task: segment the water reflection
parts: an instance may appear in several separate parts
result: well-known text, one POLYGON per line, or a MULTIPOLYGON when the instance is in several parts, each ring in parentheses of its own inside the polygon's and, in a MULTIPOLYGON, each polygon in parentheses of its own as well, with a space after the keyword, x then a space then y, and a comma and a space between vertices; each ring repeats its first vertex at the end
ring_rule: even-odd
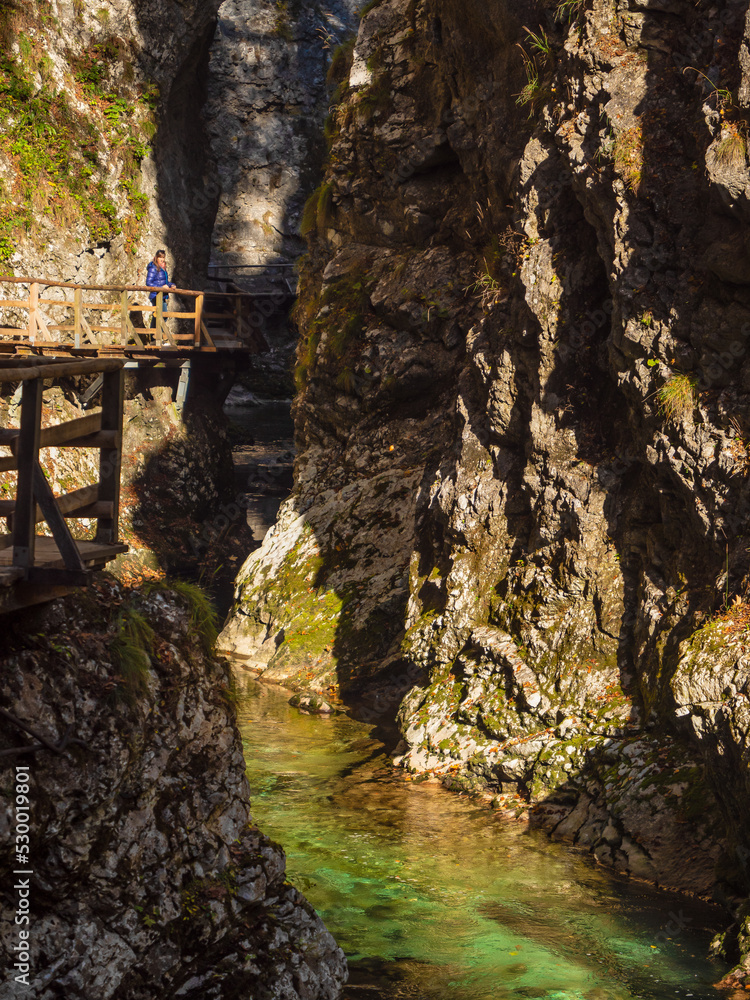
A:
POLYGON ((509 997, 554 1000, 660 1000, 686 997, 703 1000, 723 996, 711 986, 725 970, 703 959, 711 933, 721 924, 721 912, 610 876, 574 851, 497 818, 463 798, 434 785, 408 782, 393 768, 367 725, 342 717, 323 719, 301 715, 287 705, 285 692, 251 681, 240 711, 255 818, 263 830, 286 846, 291 880, 304 891, 348 955, 353 978, 344 995, 350 998, 413 997, 428 1000, 504 1000, 509 997), (682 929, 669 941, 664 928, 671 922, 682 929))

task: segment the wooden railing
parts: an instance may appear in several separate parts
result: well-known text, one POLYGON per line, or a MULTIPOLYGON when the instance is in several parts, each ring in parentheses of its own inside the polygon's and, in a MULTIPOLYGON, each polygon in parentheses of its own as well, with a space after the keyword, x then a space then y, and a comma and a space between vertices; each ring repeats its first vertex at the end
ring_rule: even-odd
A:
POLYGON ((0 346, 26 346, 37 349, 90 350, 105 354, 138 351, 188 350, 213 352, 219 349, 243 349, 255 352, 264 348, 263 336, 250 320, 252 294, 244 293, 210 293, 186 289, 171 289, 157 292, 155 305, 150 304, 149 295, 156 290, 146 286, 84 285, 33 278, 0 277, 0 346), (188 301, 192 309, 165 308, 165 295, 188 301), (25 285, 28 289, 27 297, 18 293, 25 285), (9 285, 12 294, 4 294, 9 285))
POLYGON ((0 382, 22 383, 20 426, 0 429, 0 444, 8 446, 13 454, 0 457, 0 473, 17 471, 16 497, 0 501, 0 516, 9 519, 10 533, 0 536, 0 588, 22 582, 39 585, 76 586, 86 584, 91 569, 101 566, 128 548, 118 542, 118 529, 122 443, 124 377, 122 359, 102 359, 50 362, 46 359, 26 358, 1 361, 0 382), (102 410, 51 427, 41 428, 44 379, 93 374, 102 373, 102 410), (47 447, 99 449, 99 482, 55 498, 39 459, 40 450, 47 447), (93 541, 76 541, 66 523, 66 518, 96 518, 96 533, 93 541), (36 524, 47 523, 52 536, 36 535, 36 524))

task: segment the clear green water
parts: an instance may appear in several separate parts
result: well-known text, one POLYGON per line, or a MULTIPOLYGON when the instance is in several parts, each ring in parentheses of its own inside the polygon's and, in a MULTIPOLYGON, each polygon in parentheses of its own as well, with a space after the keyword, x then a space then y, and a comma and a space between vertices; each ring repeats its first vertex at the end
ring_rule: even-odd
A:
POLYGON ((710 986, 727 970, 704 959, 710 935, 722 925, 722 912, 612 877, 578 852, 496 817, 462 797, 434 785, 409 782, 393 769, 372 727, 341 716, 330 719, 306 716, 289 707, 284 691, 250 681, 240 712, 255 819, 264 831, 285 846, 290 878, 314 905, 349 958, 352 979, 343 996, 373 1000, 407 997, 428 1000, 663 1000, 687 997, 702 1000, 724 996, 710 986))

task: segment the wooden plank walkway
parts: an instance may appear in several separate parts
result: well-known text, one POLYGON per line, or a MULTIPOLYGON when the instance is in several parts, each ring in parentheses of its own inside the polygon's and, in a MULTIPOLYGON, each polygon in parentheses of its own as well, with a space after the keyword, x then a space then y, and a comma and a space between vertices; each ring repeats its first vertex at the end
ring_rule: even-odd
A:
POLYGON ((42 355, 154 357, 235 351, 259 353, 269 348, 262 331, 267 315, 256 300, 265 298, 264 294, 238 291, 213 292, 179 289, 157 291, 155 306, 150 303, 149 295, 156 290, 145 286, 106 285, 83 285, 31 277, 0 277, 0 353, 19 353, 27 350, 42 355), (183 306, 171 308, 166 296, 183 306))
POLYGON ((118 538, 124 390, 124 360, 115 358, 71 361, 33 358, 7 358, 0 369, 0 381, 21 384, 20 426, 0 429, 0 444, 9 448, 12 454, 0 457, 0 473, 17 472, 15 498, 0 500, 0 517, 6 517, 10 531, 0 536, 0 613, 42 602, 88 584, 92 573, 128 549, 118 538), (102 409, 97 412, 47 428, 41 427, 44 380, 87 375, 102 375, 102 409), (54 495, 39 459, 42 448, 91 448, 99 450, 99 481, 59 497, 54 495), (78 517, 97 520, 94 540, 74 539, 65 520, 78 517), (36 524, 45 522, 52 535, 37 535, 36 524))

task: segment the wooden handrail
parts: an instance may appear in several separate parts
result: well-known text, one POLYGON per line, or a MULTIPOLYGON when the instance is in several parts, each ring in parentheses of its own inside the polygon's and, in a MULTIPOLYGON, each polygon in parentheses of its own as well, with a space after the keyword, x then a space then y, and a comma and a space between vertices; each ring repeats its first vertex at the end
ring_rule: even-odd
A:
MULTIPOLYGON (((264 338, 258 335, 259 322, 251 307, 256 294, 251 292, 219 292, 137 285, 87 285, 32 277, 0 276, 0 285, 28 286, 28 299, 24 301, 15 290, 7 300, 0 297, 0 310, 20 310, 28 314, 15 326, 0 326, 0 343, 16 346, 26 343, 36 351, 50 351, 56 348, 67 351, 93 350, 105 354, 114 350, 121 355, 136 351, 211 351, 240 348, 256 352, 264 349, 264 338), (191 311, 189 302, 177 302, 176 307, 169 309, 168 295, 195 300, 191 311), (73 290, 59 299, 43 293, 45 289, 73 290), (109 301, 85 301, 86 292, 102 293, 109 301), (210 334, 206 326, 209 320, 215 320, 210 334), (137 300, 148 294, 146 303, 137 300), (177 328, 172 320, 182 323, 177 328), (216 321, 224 329, 216 329, 216 321)), ((19 377, 0 368, 0 382, 19 377)))
MULTIPOLYGON (((210 297, 241 298, 255 298, 257 293, 243 291, 233 292, 212 291, 178 288, 171 288, 167 289, 163 286, 107 285, 93 285, 62 282, 32 277, 0 276, 0 284, 6 283, 19 284, 35 284, 46 287, 57 287, 69 289, 79 289, 85 291, 104 291, 121 292, 125 291, 144 292, 152 292, 160 290, 166 290, 169 294, 186 295, 195 297, 203 295, 210 297)), ((61 299, 50 303, 57 305, 73 304, 61 299)), ((28 303, 13 302, 8 304, 23 306, 28 303)))
MULTIPOLYGON (((205 291, 177 288, 165 288, 165 286, 107 285, 94 285, 57 281, 33 277, 0 276, 0 284, 6 283, 19 284, 35 284, 47 287, 56 287, 72 289, 81 289, 85 291, 107 291, 120 292, 127 291, 152 292, 161 290, 173 294, 196 296, 203 295, 205 291)), ((55 304, 66 304, 64 299, 55 304)))

